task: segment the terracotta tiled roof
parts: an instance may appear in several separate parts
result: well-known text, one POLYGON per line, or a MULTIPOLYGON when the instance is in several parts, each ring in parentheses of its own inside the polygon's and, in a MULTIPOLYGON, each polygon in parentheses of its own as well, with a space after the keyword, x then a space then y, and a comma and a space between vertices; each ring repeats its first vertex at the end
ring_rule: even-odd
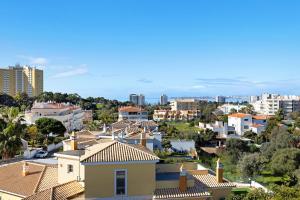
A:
POLYGON ((181 199, 203 197, 210 197, 211 195, 211 194, 200 187, 189 187, 185 192, 181 192, 179 189, 180 188, 170 188, 156 189, 154 195, 153 199, 181 199))
POLYGON ((222 183, 218 183, 216 180, 216 176, 209 174, 205 174, 207 175, 193 175, 196 181, 195 183, 198 185, 205 187, 212 188, 216 188, 231 187, 235 187, 235 184, 228 182, 224 180, 224 182, 222 183))
POLYGON ((55 186, 58 185, 58 171, 57 167, 47 166, 46 166, 44 171, 42 175, 39 183, 37 187, 35 192, 38 192, 55 186))
POLYGON ((270 118, 270 116, 266 115, 256 115, 252 116, 253 119, 260 120, 265 120, 270 118))
POLYGON ((104 162, 118 162, 139 161, 158 161, 159 159, 157 156, 146 148, 138 146, 139 145, 133 145, 125 144, 117 141, 113 141, 111 142, 103 143, 95 145, 91 147, 86 150, 86 154, 82 156, 81 160, 83 163, 104 162))
POLYGON ((249 114, 239 113, 235 113, 228 116, 229 117, 242 118, 247 117, 252 115, 249 114))
POLYGON ((58 200, 71 199, 74 197, 76 197, 84 192, 84 188, 81 185, 81 184, 76 181, 72 181, 64 184, 58 185, 56 186, 42 191, 26 198, 23 200, 58 200))
POLYGON ((11 193, 13 193, 19 196, 25 197, 34 194, 37 187, 41 179, 41 177, 46 166, 42 165, 33 163, 28 163, 29 171, 29 175, 25 176, 22 176, 22 172, 23 162, 17 162, 15 163, 14 163, 3 166, 0 167, 0 190, 11 193))
POLYGON ((265 125, 257 124, 253 124, 250 126, 256 128, 261 127, 265 125))
POLYGON ((119 111, 124 112, 140 112, 144 111, 141 107, 127 106, 123 106, 125 107, 121 107, 120 106, 119 111))

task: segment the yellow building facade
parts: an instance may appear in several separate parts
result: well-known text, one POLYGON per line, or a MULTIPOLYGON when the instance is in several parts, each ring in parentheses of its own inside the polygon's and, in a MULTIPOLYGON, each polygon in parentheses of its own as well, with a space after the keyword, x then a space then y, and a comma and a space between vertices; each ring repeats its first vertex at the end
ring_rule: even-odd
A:
POLYGON ((22 67, 18 65, 7 68, 1 68, 0 71, 0 92, 13 96, 17 95, 19 93, 27 93, 29 97, 37 96, 43 92, 43 70, 42 70, 27 66, 22 67))

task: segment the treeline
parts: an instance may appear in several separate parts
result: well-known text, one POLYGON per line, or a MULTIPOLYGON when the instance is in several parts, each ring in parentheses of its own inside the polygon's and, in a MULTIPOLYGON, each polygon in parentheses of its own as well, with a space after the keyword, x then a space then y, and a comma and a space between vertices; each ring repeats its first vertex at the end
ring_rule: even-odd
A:
POLYGON ((99 104, 106 105, 103 107, 110 108, 116 108, 116 109, 120 106, 130 105, 132 103, 126 102, 121 102, 117 100, 112 100, 106 99, 103 97, 92 97, 84 98, 79 95, 76 93, 72 93, 70 94, 66 93, 62 93, 56 92, 58 93, 48 92, 43 92, 43 93, 36 97, 30 97, 25 93, 20 93, 15 96, 14 97, 4 93, 0 93, 0 104, 3 108, 3 106, 12 107, 18 107, 23 111, 27 109, 30 109, 35 101, 42 102, 47 102, 66 103, 70 103, 74 105, 80 105, 83 109, 90 110, 97 110, 99 107, 98 103, 99 104))

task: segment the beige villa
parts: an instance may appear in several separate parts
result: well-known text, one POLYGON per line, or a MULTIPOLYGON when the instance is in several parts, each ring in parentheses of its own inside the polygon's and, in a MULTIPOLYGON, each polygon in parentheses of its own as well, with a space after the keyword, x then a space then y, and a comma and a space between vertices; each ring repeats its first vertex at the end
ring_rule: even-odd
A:
POLYGON ((217 164, 216 174, 207 169, 203 168, 196 163, 170 164, 159 164, 159 159, 153 152, 146 148, 146 137, 141 137, 140 144, 130 144, 114 140, 105 140, 89 147, 79 148, 77 138, 73 133, 70 143, 72 149, 55 154, 59 163, 55 166, 50 166, 27 162, 19 162, 0 167, 0 200, 23 199, 29 200, 40 199, 96 199, 103 200, 116 199, 125 200, 178 199, 186 200, 190 199, 209 200, 216 200, 223 199, 228 196, 232 189, 236 185, 223 179, 223 167, 219 160, 217 164))

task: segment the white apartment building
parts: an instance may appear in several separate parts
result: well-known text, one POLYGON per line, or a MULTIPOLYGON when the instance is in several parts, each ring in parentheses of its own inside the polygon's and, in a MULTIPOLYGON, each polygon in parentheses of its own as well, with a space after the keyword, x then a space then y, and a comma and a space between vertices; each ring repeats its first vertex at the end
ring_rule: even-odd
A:
POLYGON ((192 120, 196 118, 200 117, 201 114, 199 110, 182 110, 178 111, 166 110, 154 110, 153 119, 155 121, 167 121, 188 120, 192 120))
POLYGON ((199 101, 195 99, 175 99, 177 100, 172 100, 171 103, 171 110, 173 111, 190 110, 197 110, 198 105, 199 101))
POLYGON ((145 96, 142 94, 137 95, 139 94, 130 94, 129 97, 129 101, 136 105, 142 106, 145 105, 145 96))
POLYGON ((255 115, 240 113, 234 113, 236 114, 229 115, 228 118, 228 126, 230 127, 234 127, 236 134, 240 136, 244 136, 242 135, 247 131, 251 131, 257 134, 261 134, 265 129, 267 125, 267 119, 270 117, 266 115, 255 115))
POLYGON ((168 102, 168 96, 164 94, 160 96, 160 105, 166 105, 168 102))
POLYGON ((254 98, 254 96, 251 97, 251 106, 252 104, 256 113, 267 115, 275 115, 278 110, 282 109, 285 115, 287 115, 292 112, 299 111, 300 111, 300 98, 299 96, 291 95, 286 95, 282 96, 278 94, 268 94, 266 93, 261 95, 261 97, 254 98))
POLYGON ((120 107, 119 110, 119 114, 118 121, 126 120, 133 121, 144 121, 148 120, 148 112, 143 109, 140 107, 128 106, 124 106, 126 107, 120 107))
POLYGON ((225 104, 223 105, 218 107, 218 110, 220 110, 224 113, 222 114, 228 114, 232 111, 230 110, 234 110, 232 109, 236 110, 238 112, 243 108, 247 106, 243 105, 239 105, 231 104, 225 104))
POLYGON ((84 111, 78 106, 71 105, 63 103, 47 103, 43 102, 39 103, 35 102, 31 110, 25 112, 25 120, 27 124, 34 124, 36 120, 37 120, 44 117, 48 118, 52 118, 62 122, 62 123, 68 131, 77 130, 81 130, 83 127, 83 123, 85 120, 85 111, 84 111))
POLYGON ((226 101, 226 97, 224 96, 216 96, 216 102, 219 103, 225 103, 226 101))
POLYGON ((236 134, 242 136, 246 131, 250 131, 251 130, 250 126, 252 125, 252 115, 248 114, 238 113, 234 113, 236 114, 229 115, 228 118, 228 125, 234 127, 235 129, 236 134))

